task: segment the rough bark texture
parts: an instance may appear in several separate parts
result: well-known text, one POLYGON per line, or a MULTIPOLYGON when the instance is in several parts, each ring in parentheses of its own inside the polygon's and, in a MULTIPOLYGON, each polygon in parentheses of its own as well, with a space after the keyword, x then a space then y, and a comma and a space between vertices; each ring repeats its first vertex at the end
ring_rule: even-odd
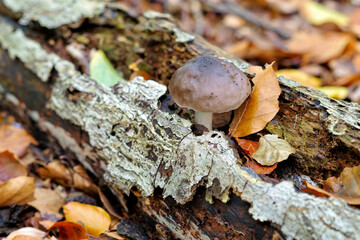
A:
MULTIPOLYGON (((23 29, 4 17, 0 18, 0 92, 3 106, 16 106, 18 113, 30 122, 35 122, 40 129, 55 138, 64 149, 70 150, 89 171, 112 186, 114 191, 128 193, 135 187, 141 191, 143 210, 158 223, 156 229, 164 238, 197 239, 233 238, 238 239, 270 239, 283 236, 288 239, 360 239, 360 211, 349 206, 340 199, 319 198, 296 191, 291 181, 283 181, 277 184, 265 182, 247 168, 241 166, 241 161, 230 140, 221 132, 215 131, 199 136, 192 133, 190 120, 161 109, 159 100, 166 94, 166 85, 175 69, 194 56, 202 53, 226 58, 244 70, 250 65, 233 57, 199 37, 184 32, 177 28, 170 15, 148 12, 138 18, 131 17, 115 4, 104 5, 99 1, 84 0, 78 1, 64 1, 65 7, 58 1, 46 1, 38 6, 53 10, 33 12, 32 8, 21 7, 34 2, 29 0, 3 1, 0 12, 22 23, 29 23, 30 28, 23 29), (101 86, 85 74, 78 71, 64 47, 81 32, 92 34, 104 34, 103 47, 120 49, 120 53, 114 50, 109 57, 124 63, 117 65, 127 78, 129 74, 126 63, 134 62, 141 54, 157 81, 146 81, 139 77, 129 82, 121 82, 110 88, 101 86), (76 17, 64 22, 62 17, 63 11, 77 12, 76 17), (85 13, 76 8, 90 6, 85 13), (82 17, 91 17, 84 26, 82 17), (44 33, 44 28, 55 29, 44 33), (51 47, 50 40, 57 44, 51 47), (105 35, 111 29, 111 34, 105 35)), ((285 178, 295 174, 307 174, 319 182, 328 175, 339 173, 344 166, 359 165, 359 120, 360 109, 358 105, 330 99, 314 89, 301 86, 290 80, 279 78, 283 92, 280 99, 282 108, 273 121, 267 126, 267 130, 287 140, 298 151, 293 158, 279 165, 277 172, 285 178)), ((90 43, 88 47, 100 48, 96 43, 90 43)))

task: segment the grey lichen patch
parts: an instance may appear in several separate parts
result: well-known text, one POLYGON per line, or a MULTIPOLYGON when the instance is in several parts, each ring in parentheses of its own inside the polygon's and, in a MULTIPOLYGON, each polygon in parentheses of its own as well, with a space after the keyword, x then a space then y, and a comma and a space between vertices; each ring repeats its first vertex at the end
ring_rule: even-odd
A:
POLYGON ((89 78, 79 74, 66 60, 57 64, 55 68, 59 73, 60 80, 56 83, 48 106, 56 111, 58 115, 82 127, 89 135, 91 145, 96 148, 99 156, 104 159, 108 160, 106 179, 127 193, 134 186, 138 187, 146 197, 151 195, 154 188, 154 179, 161 162, 168 161, 175 158, 175 150, 181 139, 190 132, 190 122, 185 122, 177 116, 173 116, 158 109, 158 98, 165 93, 166 87, 152 81, 145 81, 139 77, 130 82, 120 82, 112 88, 102 87, 89 78), (70 101, 66 96, 69 89, 84 93, 76 100, 70 101))
POLYGON ((80 20, 84 17, 92 17, 98 15, 104 11, 105 5, 105 1, 101 0, 60 0, 62 1, 56 0, 4 0, 4 5, 14 12, 21 12, 23 17, 19 20, 20 24, 28 24, 30 20, 37 21, 42 26, 51 29, 56 28, 60 26, 68 24, 73 23, 80 20))
POLYGON ((251 192, 247 191, 241 196, 252 204, 250 211, 254 218, 263 221, 270 221, 279 225, 282 232, 287 233, 287 239, 360 239, 360 227, 358 223, 360 220, 360 211, 348 207, 345 201, 338 199, 316 198, 308 194, 304 193, 295 192, 292 182, 285 181, 271 187, 265 188, 262 194, 255 195, 251 192))
POLYGON ((28 38, 24 35, 23 31, 19 30, 15 30, 12 26, 6 23, 4 19, 0 18, 0 43, 1 47, 7 50, 9 55, 13 59, 18 58, 24 63, 26 67, 30 69, 43 81, 47 81, 55 63, 61 59, 55 54, 50 54, 45 51, 37 42, 28 38))
MULTIPOLYGON (((223 133, 214 131, 202 136, 195 136, 191 133, 189 121, 162 111, 158 108, 158 98, 166 92, 167 88, 153 81, 145 81, 141 78, 136 78, 130 82, 121 82, 111 88, 98 85, 95 81, 77 71, 72 63, 61 59, 54 64, 59 77, 53 88, 48 107, 54 111, 61 117, 79 126, 88 133, 90 143, 97 157, 105 161, 107 166, 105 179, 116 188, 128 193, 134 185, 146 196, 151 195, 157 186, 164 188, 164 196, 173 197, 178 203, 184 203, 190 200, 198 186, 203 185, 207 187, 210 195, 225 200, 230 190, 252 205, 249 212, 260 221, 269 221, 279 228, 288 239, 360 239, 360 211, 350 207, 341 200, 321 198, 295 191, 291 182, 285 182, 275 185, 264 182, 241 168, 237 156, 223 133)), ((23 61, 27 62, 38 49, 30 48, 23 61)), ((9 46, 9 52, 18 46, 9 46)), ((18 45, 26 44, 26 41, 20 41, 18 45)), ((36 68, 26 65, 35 72, 36 68)), ((179 237, 186 239, 185 235, 179 237)))

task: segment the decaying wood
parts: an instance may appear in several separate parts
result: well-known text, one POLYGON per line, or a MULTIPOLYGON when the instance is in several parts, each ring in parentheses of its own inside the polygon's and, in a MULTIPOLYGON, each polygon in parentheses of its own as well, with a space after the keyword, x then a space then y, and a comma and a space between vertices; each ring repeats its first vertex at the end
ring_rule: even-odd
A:
MULTIPOLYGON (((139 18, 131 17, 116 4, 102 4, 98 0, 64 1, 65 7, 59 1, 51 8, 52 1, 36 1, 44 2, 35 13, 20 5, 26 6, 34 1, 28 0, 12 1, 5 0, 0 12, 13 19, 28 24, 29 28, 22 29, 8 18, 0 17, 0 81, 1 105, 5 107, 15 107, 19 115, 37 124, 38 128, 54 137, 64 149, 70 150, 92 175, 104 180, 118 193, 128 193, 136 187, 141 193, 140 200, 146 213, 155 220, 157 232, 165 238, 196 239, 232 238, 237 239, 271 239, 284 237, 288 239, 360 239, 360 211, 347 205, 343 200, 331 198, 318 198, 295 190, 292 181, 283 181, 277 184, 268 183, 246 168, 241 166, 241 161, 230 140, 223 132, 215 131, 199 136, 192 134, 191 121, 177 114, 162 110, 159 106, 159 101, 166 93, 166 85, 175 69, 194 56, 201 54, 214 55, 225 58, 245 70, 249 65, 198 37, 180 30, 169 15, 149 11, 139 18), (80 73, 63 46, 51 47, 46 39, 46 32, 41 31, 44 27, 52 29, 52 42, 63 42, 81 32, 82 17, 91 17, 87 24, 97 33, 114 32, 107 41, 121 50, 120 60, 134 62, 140 54, 145 62, 152 67, 152 74, 157 82, 138 77, 130 82, 121 82, 110 88, 99 85, 85 74, 80 73), (77 12, 77 8, 87 4, 97 6, 64 22, 62 18, 56 19, 65 11, 77 12), (42 7, 55 10, 41 11, 42 7)), ((330 99, 314 89, 301 86, 290 80, 279 77, 282 89, 281 109, 273 121, 267 126, 267 130, 287 140, 298 151, 293 158, 279 165, 278 173, 285 178, 298 174, 305 174, 320 182, 328 175, 339 173, 344 165, 351 166, 359 164, 359 121, 360 107, 356 104, 330 99)), ((119 64, 119 68, 128 76, 127 64, 119 64)))

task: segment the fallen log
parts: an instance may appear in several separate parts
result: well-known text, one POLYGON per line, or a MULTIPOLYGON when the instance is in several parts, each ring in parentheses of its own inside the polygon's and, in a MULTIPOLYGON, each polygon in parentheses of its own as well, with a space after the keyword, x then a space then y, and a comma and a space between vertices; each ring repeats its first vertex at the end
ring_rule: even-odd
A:
MULTIPOLYGON (((330 198, 320 198, 297 191, 291 181, 282 181, 276 184, 265 181, 251 171, 241 165, 241 160, 230 139, 221 131, 214 131, 199 136, 193 133, 191 120, 170 111, 165 111, 159 106, 166 95, 166 86, 173 72, 186 61, 197 55, 206 54, 226 58, 244 71, 249 65, 199 37, 185 32, 178 28, 170 15, 149 11, 137 19, 115 3, 106 4, 101 1, 81 0, 68 2, 23 0, 15 1, 4 0, 0 8, 0 86, 1 106, 10 109, 22 117, 29 128, 34 122, 38 128, 56 140, 63 149, 73 153, 77 160, 96 178, 107 183, 118 195, 140 192, 137 196, 141 211, 150 218, 154 225, 147 233, 153 237, 189 239, 358 239, 360 235, 360 212, 340 199, 330 198), (130 74, 127 64, 142 58, 150 68, 155 81, 138 77, 130 81, 122 81, 112 87, 101 86, 86 74, 86 68, 64 48, 77 40, 89 49, 94 48, 113 49, 109 57, 118 61, 117 67, 128 79, 130 74), (70 19, 63 16, 70 13, 75 13, 70 19), (88 40, 80 38, 86 33, 88 40)), ((280 99, 280 111, 266 129, 288 141, 298 152, 290 159, 278 165, 277 174, 286 180, 295 174, 308 176, 320 184, 327 176, 339 174, 344 166, 359 165, 359 119, 360 107, 356 104, 330 99, 314 89, 302 86, 290 80, 280 77, 282 92, 280 99)))

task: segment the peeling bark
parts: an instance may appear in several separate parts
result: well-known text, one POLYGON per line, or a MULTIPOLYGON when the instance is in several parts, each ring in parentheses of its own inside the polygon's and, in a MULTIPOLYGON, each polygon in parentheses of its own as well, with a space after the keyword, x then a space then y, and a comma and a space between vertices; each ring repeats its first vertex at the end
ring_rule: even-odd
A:
MULTIPOLYGON (((135 43, 139 46, 146 62, 152 66, 157 81, 145 81, 140 77, 128 82, 121 82, 112 87, 101 86, 86 75, 78 71, 75 64, 67 60, 64 52, 54 49, 50 53, 42 33, 33 28, 26 32, 7 19, 0 17, 0 95, 4 106, 17 106, 19 113, 37 123, 38 127, 55 138, 64 149, 70 150, 85 167, 96 176, 105 180, 115 191, 128 193, 135 187, 141 191, 144 211, 158 223, 157 231, 166 238, 195 239, 233 238, 238 239, 270 239, 277 235, 290 239, 360 239, 360 211, 347 205, 343 200, 331 198, 319 198, 296 191, 291 181, 283 181, 277 184, 265 182, 252 172, 241 165, 241 160, 225 134, 216 130, 200 136, 192 133, 190 120, 159 109, 159 99, 166 94, 166 84, 174 70, 195 55, 208 54, 225 58, 245 70, 249 65, 214 46, 197 36, 184 32, 178 28, 169 15, 149 11, 137 20, 117 9, 114 4, 90 10, 85 14, 79 14, 68 22, 46 20, 55 13, 50 12, 33 14, 29 9, 16 7, 7 1, 3 2, 9 9, 0 12, 22 12, 21 22, 35 21, 43 27, 51 28, 69 38, 77 33, 76 26, 81 26, 84 17, 91 17, 90 22, 95 26, 108 25, 99 28, 108 28, 134 37, 132 41, 124 41, 119 46, 130 61, 135 59, 135 43), (127 30, 115 28, 114 18, 126 20, 127 30), (98 15, 102 11, 112 11, 111 19, 98 15), (157 194, 155 189, 161 189, 162 194, 157 194), (35 99, 25 93, 34 93, 35 99), (196 191, 203 186, 206 190, 196 191), (205 200, 214 204, 206 204, 205 200)), ((307 174, 319 182, 328 174, 340 173, 343 164, 351 166, 359 164, 359 105, 330 99, 314 89, 301 86, 290 80, 279 78, 282 87, 281 110, 266 129, 272 133, 278 134, 298 150, 294 158, 279 164, 279 173, 285 178, 294 173, 307 174), (338 162, 346 156, 346 162, 338 162)), ((89 0, 68 3, 68 7, 76 9, 79 3, 96 2, 89 0)), ((31 0, 20 0, 17 4, 31 4, 31 0)), ((60 15, 63 8, 56 8, 60 15)))

